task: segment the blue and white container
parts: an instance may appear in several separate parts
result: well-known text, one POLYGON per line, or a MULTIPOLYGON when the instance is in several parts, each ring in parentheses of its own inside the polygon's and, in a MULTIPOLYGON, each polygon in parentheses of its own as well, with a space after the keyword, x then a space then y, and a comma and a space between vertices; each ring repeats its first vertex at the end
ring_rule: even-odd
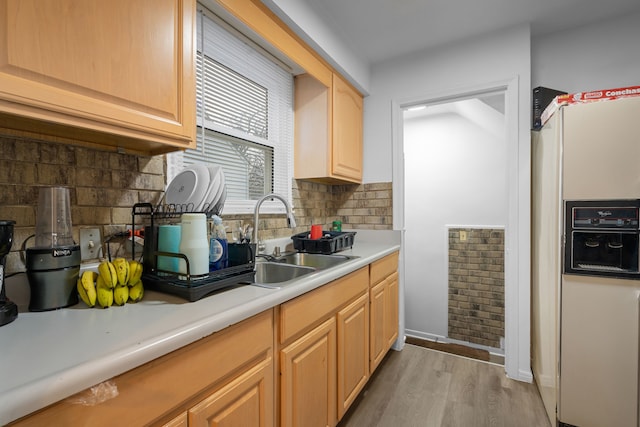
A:
POLYGON ((210 239, 209 246, 209 270, 211 271, 220 270, 228 267, 228 247, 226 235, 226 231, 222 223, 222 219, 218 216, 214 214, 213 219, 213 228, 210 239))

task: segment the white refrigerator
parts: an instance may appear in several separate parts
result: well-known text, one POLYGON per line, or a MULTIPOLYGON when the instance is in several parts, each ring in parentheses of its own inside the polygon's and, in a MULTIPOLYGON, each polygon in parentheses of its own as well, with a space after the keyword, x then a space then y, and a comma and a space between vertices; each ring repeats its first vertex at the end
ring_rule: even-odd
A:
POLYGON ((564 273, 564 249, 566 238, 564 205, 567 200, 578 201, 640 200, 640 96, 613 100, 567 105, 560 108, 539 131, 532 133, 532 350, 531 354, 534 377, 552 425, 558 422, 581 427, 618 426, 638 427, 640 408, 639 380, 640 302, 640 276, 617 278, 564 273))

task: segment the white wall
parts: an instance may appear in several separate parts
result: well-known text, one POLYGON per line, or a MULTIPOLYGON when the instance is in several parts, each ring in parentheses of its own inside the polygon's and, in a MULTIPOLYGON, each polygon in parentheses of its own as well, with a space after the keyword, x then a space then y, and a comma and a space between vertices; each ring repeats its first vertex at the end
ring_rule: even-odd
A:
POLYGON ((502 120, 484 121, 495 125, 496 130, 490 131, 457 113, 450 113, 405 120, 404 131, 405 175, 412 178, 405 180, 405 294, 411 296, 405 300, 405 327, 408 334, 433 339, 448 336, 448 257, 447 225, 476 226, 505 226, 507 219, 507 149, 504 134, 504 116, 476 100, 463 101, 473 104, 474 113, 498 115, 502 120))
POLYGON ((532 87, 543 86, 572 93, 611 88, 640 85, 640 14, 632 15, 542 37, 532 39, 532 87))
MULTIPOLYGON (((402 127, 402 121, 396 119, 398 106, 412 101, 441 99, 475 90, 503 85, 508 82, 507 100, 508 156, 507 172, 509 177, 506 241, 505 302, 506 317, 505 368, 510 377, 531 382, 530 357, 530 235, 530 114, 531 96, 530 73, 530 31, 528 25, 522 25, 465 41, 380 63, 372 67, 371 82, 371 95, 365 99, 364 124, 364 182, 394 182, 394 229, 404 230, 404 202, 402 168, 402 151, 397 149, 397 142, 402 143, 402 134, 398 135, 398 127, 402 127)), ((401 290, 404 285, 405 262, 401 267, 401 290)), ((410 300, 413 296, 407 293, 404 300, 410 300)))

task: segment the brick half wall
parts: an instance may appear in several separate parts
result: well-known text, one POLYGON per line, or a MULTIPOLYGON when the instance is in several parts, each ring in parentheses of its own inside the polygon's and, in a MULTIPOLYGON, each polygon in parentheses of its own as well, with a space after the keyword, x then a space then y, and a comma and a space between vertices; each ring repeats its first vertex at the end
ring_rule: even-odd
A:
POLYGON ((448 334, 449 338, 494 348, 501 348, 501 340, 504 336, 504 230, 495 228, 449 228, 448 235, 448 334))

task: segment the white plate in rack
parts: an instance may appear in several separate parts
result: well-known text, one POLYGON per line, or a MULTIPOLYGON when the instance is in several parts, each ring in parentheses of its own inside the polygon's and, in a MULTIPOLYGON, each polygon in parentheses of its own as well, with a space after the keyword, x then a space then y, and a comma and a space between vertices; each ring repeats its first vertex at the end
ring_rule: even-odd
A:
POLYGON ((216 197, 219 191, 220 183, 219 171, 221 171, 221 167, 217 165, 208 165, 208 171, 210 180, 205 199, 201 207, 201 210, 207 212, 212 209, 216 202, 216 197))
POLYGON ((165 202, 170 205, 176 205, 176 208, 185 211, 196 211, 202 204, 208 188, 210 179, 208 168, 201 164, 194 164, 189 166, 179 173, 168 185, 165 194, 165 202))
POLYGON ((221 168, 218 175, 220 179, 220 183, 218 191, 213 204, 210 210, 215 214, 220 215, 225 202, 226 196, 226 183, 223 170, 221 168))

